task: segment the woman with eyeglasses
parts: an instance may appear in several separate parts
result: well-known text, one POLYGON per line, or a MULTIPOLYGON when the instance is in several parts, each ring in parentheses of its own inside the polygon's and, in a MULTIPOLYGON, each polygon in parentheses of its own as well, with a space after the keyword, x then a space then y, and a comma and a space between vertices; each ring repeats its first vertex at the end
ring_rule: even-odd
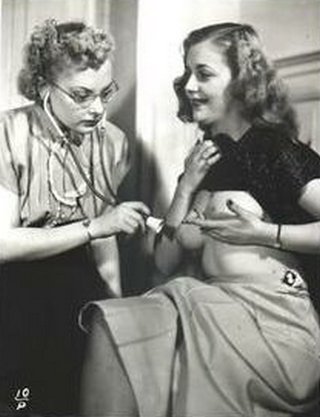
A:
POLYGON ((138 298, 97 302, 87 312, 93 314, 91 354, 85 367, 86 395, 85 410, 88 416, 118 415, 172 417, 212 417, 216 416, 271 417, 307 416, 315 411, 319 398, 320 362, 320 336, 319 321, 310 299, 307 274, 297 253, 319 253, 319 223, 309 223, 320 217, 320 156, 297 140, 297 127, 292 108, 274 68, 264 54, 258 35, 251 26, 234 23, 221 23, 192 31, 184 42, 184 73, 174 83, 179 102, 179 117, 185 122, 196 122, 203 133, 188 155, 163 227, 156 240, 155 249, 156 264, 169 281, 138 298), (135 402, 124 404, 114 388, 120 380, 122 389, 127 379, 126 398, 130 399, 130 388, 134 394, 135 402), (186 276, 184 263, 196 261, 201 268, 186 276), (243 231, 242 239, 236 239, 237 227, 243 231), (228 230, 233 239, 232 244, 228 244, 228 230), (245 212, 239 212, 239 204, 245 208, 245 212), (238 220, 236 213, 244 217, 238 220))
POLYGON ((89 301, 120 294, 117 234, 131 235, 144 227, 144 218, 150 212, 142 202, 119 202, 117 190, 129 169, 128 143, 124 134, 119 128, 107 121, 107 107, 119 88, 112 76, 112 57, 114 45, 110 35, 77 22, 58 23, 50 19, 34 30, 25 50, 24 65, 19 76, 19 89, 22 95, 35 103, 5 112, 1 119, 0 130, 0 336, 0 415, 9 415, 77 415, 78 391, 86 339, 78 324, 79 310, 89 301))

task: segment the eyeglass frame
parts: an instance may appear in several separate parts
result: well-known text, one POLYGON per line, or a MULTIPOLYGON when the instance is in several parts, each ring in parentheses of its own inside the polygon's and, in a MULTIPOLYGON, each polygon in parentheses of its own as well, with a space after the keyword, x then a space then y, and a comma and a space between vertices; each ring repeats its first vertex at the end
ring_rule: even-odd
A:
POLYGON ((82 108, 89 108, 96 99, 98 96, 100 99, 102 104, 105 105, 109 103, 113 98, 119 90, 119 86, 116 80, 112 79, 111 83, 105 88, 107 89, 113 87, 114 87, 114 89, 111 93, 109 97, 107 97, 107 100, 102 99, 102 93, 98 94, 89 94, 87 98, 84 100, 89 100, 85 103, 78 102, 74 95, 70 92, 69 92, 58 84, 53 81, 50 81, 51 86, 52 85, 69 97, 73 102, 73 103, 82 108))

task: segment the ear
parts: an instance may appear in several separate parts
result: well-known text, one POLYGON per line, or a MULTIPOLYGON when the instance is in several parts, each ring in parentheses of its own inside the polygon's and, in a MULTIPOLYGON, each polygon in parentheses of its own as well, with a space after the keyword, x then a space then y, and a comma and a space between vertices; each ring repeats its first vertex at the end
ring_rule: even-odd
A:
POLYGON ((42 101, 48 100, 48 98, 50 94, 50 86, 48 85, 44 85, 46 86, 43 86, 39 92, 39 94, 41 98, 42 101))

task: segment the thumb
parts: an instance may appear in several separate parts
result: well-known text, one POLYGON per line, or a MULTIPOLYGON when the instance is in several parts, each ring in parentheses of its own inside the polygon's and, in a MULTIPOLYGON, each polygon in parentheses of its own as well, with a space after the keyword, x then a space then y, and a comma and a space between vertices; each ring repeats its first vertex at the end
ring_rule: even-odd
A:
POLYGON ((240 218, 247 220, 255 219, 257 217, 256 214, 255 214, 250 211, 243 208, 243 207, 229 199, 226 203, 228 208, 235 214, 240 218))

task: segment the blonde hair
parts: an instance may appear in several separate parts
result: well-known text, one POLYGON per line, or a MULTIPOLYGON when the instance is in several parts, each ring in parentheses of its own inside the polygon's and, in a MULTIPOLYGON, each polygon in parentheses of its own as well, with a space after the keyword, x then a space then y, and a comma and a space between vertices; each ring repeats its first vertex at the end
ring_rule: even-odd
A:
POLYGON ((48 19, 40 26, 36 26, 30 37, 30 41, 26 45, 24 51, 24 65, 20 72, 18 79, 18 88, 20 93, 27 98, 31 100, 36 100, 40 99, 40 91, 47 83, 54 80, 57 74, 67 68, 75 66, 81 69, 91 68, 97 69, 109 58, 111 53, 114 49, 114 43, 112 37, 108 34, 100 30, 92 28, 81 22, 72 22, 58 23, 53 19, 48 19))

